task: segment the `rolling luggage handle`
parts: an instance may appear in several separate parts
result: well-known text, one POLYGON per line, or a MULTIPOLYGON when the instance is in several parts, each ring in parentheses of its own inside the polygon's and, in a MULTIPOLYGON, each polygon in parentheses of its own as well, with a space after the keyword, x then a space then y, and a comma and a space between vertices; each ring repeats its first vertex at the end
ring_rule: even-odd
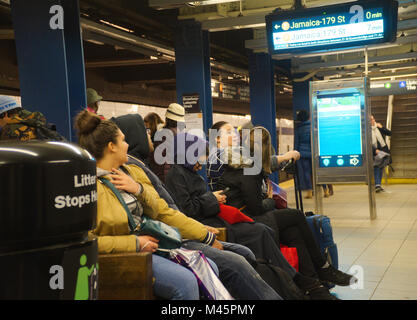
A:
POLYGON ((296 205, 297 209, 302 211, 304 213, 303 203, 302 196, 302 192, 300 188, 298 169, 297 163, 292 160, 289 160, 283 167, 280 171, 285 171, 288 173, 293 174, 294 180, 294 185, 295 195, 296 205))

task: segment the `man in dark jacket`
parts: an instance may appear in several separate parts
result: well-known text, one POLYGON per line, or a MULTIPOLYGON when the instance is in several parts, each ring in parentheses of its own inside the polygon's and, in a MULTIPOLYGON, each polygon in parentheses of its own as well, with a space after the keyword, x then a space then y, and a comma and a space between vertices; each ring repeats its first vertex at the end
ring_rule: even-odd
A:
POLYGON ((120 129, 125 135, 127 137, 129 137, 129 145, 128 154, 129 154, 145 162, 146 163, 148 159, 149 153, 149 143, 148 139, 144 139, 144 137, 147 137, 147 133, 143 118, 138 114, 129 114, 121 116, 110 118, 114 122, 115 122, 120 129))
MULTIPOLYGON (((381 151, 390 154, 389 148, 386 142, 386 136, 391 136, 391 131, 386 128, 382 126, 382 124, 376 122, 373 116, 371 116, 372 141, 372 145, 374 160, 381 151)), ((384 191, 381 185, 382 178, 383 172, 383 167, 374 165, 374 175, 376 191, 378 193, 384 191)))

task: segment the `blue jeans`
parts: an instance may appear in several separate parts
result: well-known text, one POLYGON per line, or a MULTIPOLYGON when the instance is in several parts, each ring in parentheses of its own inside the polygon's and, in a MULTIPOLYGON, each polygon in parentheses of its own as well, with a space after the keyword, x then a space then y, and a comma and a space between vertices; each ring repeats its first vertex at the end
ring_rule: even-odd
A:
POLYGON ((311 163, 312 159, 310 158, 305 158, 301 157, 299 161, 297 161, 299 177, 300 186, 298 186, 300 190, 311 190, 313 189, 312 184, 312 165, 311 163))
POLYGON ((223 246, 224 250, 229 251, 231 251, 242 256, 248 261, 255 261, 256 259, 255 255, 254 254, 248 247, 238 244, 228 242, 224 242, 220 241, 220 242, 223 246))
MULTIPOLYGON (((170 300, 199 300, 199 287, 196 278, 192 272, 186 268, 180 265, 153 253, 152 258, 153 277, 155 277, 154 292, 157 297, 170 300)), ((207 259, 216 273, 219 274, 219 271, 213 260, 207 259)))
POLYGON ((381 186, 382 177, 383 173, 383 169, 376 166, 374 166, 374 172, 375 186, 381 186))
POLYGON ((252 300, 283 300, 259 275, 247 261, 244 257, 236 253, 236 251, 251 255, 248 252, 249 249, 241 245, 226 243, 222 243, 225 250, 220 250, 199 242, 190 241, 182 244, 186 249, 195 250, 199 250, 203 252, 205 256, 213 260, 219 269, 220 273, 219 278, 230 293, 235 299, 252 300), (235 251, 235 252, 229 251, 231 249, 235 251))

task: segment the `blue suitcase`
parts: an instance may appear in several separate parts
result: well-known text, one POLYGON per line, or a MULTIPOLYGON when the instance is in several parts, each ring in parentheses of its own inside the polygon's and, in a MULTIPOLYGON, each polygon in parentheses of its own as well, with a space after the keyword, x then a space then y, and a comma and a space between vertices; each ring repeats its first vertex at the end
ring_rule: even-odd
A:
MULTIPOLYGON (((307 222, 320 248, 322 253, 326 259, 334 268, 338 269, 338 252, 337 245, 334 243, 332 229, 329 217, 322 215, 316 215, 311 212, 305 212, 307 222)), ((300 186, 297 164, 291 161, 286 164, 282 170, 284 170, 294 175, 294 184, 296 204, 298 210, 304 211, 302 197, 302 192, 299 186, 300 186)), ((330 283, 326 285, 329 289, 336 286, 330 283)))
MULTIPOLYGON (((321 215, 312 215, 312 216, 305 217, 321 250, 323 254, 327 260, 334 268, 338 269, 338 252, 337 245, 334 243, 332 229, 331 225, 330 220, 327 216, 321 215)), ((330 284, 326 286, 330 289, 334 287, 334 285, 330 284)))

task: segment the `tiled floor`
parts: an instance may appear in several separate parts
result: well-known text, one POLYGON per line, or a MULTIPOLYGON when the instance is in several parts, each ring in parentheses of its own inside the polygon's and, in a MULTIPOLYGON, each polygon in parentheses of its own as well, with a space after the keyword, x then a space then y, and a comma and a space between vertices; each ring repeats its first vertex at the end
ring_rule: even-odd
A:
MULTIPOLYGON (((330 217, 334 235, 334 239, 338 246, 339 256, 339 269, 349 273, 355 273, 360 279, 358 288, 344 287, 337 287, 331 291, 344 300, 417 300, 417 185, 391 185, 383 186, 388 192, 376 194, 377 220, 370 221, 368 201, 367 186, 363 185, 334 185, 335 194, 331 197, 323 199, 324 214, 330 217)), ((294 192, 293 187, 287 188, 289 205, 295 208, 294 192)), ((303 199, 305 212, 315 209, 313 200, 303 199)))

